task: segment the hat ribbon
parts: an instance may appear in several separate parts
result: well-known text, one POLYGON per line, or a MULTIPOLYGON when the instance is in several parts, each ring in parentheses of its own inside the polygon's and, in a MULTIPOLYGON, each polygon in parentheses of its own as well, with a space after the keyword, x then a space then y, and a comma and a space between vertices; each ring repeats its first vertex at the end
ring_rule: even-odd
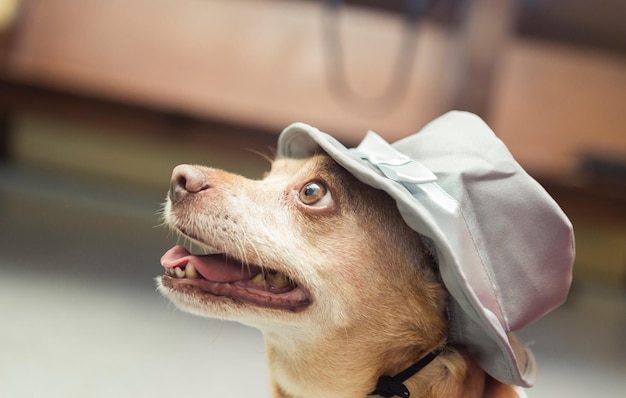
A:
POLYGON ((435 182, 437 178, 434 173, 421 163, 397 151, 382 138, 372 131, 368 131, 366 136, 358 147, 349 150, 362 159, 366 160, 377 168, 388 178, 396 182, 416 184, 435 182))

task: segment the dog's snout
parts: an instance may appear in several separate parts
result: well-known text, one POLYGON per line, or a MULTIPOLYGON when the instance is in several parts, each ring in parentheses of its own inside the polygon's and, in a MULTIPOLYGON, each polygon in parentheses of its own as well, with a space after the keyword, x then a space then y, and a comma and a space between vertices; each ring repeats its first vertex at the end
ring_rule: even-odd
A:
POLYGON ((172 174, 169 195, 171 201, 175 203, 179 201, 184 197, 188 195, 200 192, 209 188, 210 185, 207 176, 199 169, 191 165, 180 165, 175 167, 172 174))

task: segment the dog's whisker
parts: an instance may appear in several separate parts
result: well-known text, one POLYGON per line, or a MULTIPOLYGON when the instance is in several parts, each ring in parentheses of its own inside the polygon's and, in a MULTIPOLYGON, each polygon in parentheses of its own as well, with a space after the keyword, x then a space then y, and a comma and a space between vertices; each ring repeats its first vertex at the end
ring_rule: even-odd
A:
POLYGON ((256 246, 252 240, 250 240, 247 236, 243 236, 246 241, 247 246, 253 251, 257 260, 257 262, 262 263, 264 262, 256 246))
POLYGON ((258 150, 257 150, 250 148, 245 149, 250 152, 259 156, 269 162, 271 166, 272 162, 273 163, 275 157, 275 153, 273 153, 270 155, 268 155, 258 150))

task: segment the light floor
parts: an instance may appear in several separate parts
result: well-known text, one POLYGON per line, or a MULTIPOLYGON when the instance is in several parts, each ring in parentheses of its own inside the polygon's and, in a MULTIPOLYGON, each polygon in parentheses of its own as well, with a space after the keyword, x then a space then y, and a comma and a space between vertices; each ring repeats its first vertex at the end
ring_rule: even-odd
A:
MULTIPOLYGON (((153 278, 161 273, 159 258, 175 241, 164 228, 159 228, 156 213, 163 194, 88 183, 76 178, 64 178, 3 167, 0 173, 0 398, 29 397, 65 398, 106 397, 127 398, 146 397, 269 397, 265 356, 261 337, 258 331, 233 323, 201 319, 179 312, 155 291, 153 278)), ((578 285, 567 304, 519 334, 524 340, 533 342, 539 368, 537 385, 527 392, 531 398, 558 397, 626 397, 626 295, 617 289, 585 283, 578 285)))

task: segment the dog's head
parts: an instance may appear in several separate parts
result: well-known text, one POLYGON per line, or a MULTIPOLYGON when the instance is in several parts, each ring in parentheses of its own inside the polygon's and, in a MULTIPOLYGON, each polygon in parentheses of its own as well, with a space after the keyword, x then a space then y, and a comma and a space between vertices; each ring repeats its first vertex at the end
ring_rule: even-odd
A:
POLYGON ((219 170, 182 164, 174 169, 164 215, 166 223, 191 241, 203 255, 190 253, 185 247, 177 246, 164 255, 162 262, 167 271, 158 281, 160 291, 182 309, 198 315, 236 320, 273 333, 323 334, 335 329, 394 327, 399 334, 404 332, 413 339, 423 336, 417 329, 428 329, 428 335, 438 340, 444 340, 446 295, 429 254, 422 245, 421 237, 403 222, 393 199, 385 193, 360 182, 328 156, 319 154, 305 159, 278 158, 264 179, 252 180, 219 170))
MULTIPOLYGON (((278 138, 277 160, 264 180, 254 181, 221 171, 196 166, 180 166, 174 170, 165 216, 166 222, 210 255, 193 255, 180 245, 172 249, 161 259, 167 274, 159 279, 160 290, 182 308, 200 315, 238 320, 267 332, 289 336, 319 337, 342 333, 348 342, 353 336, 387 336, 377 341, 404 341, 403 352, 412 345, 434 348, 446 342, 466 347, 484 371, 503 382, 529 386, 534 382, 535 364, 531 353, 508 334, 534 321, 562 303, 568 295, 574 252, 572 224, 547 192, 521 168, 506 147, 479 117, 462 112, 451 112, 430 123, 419 132, 392 144, 370 131, 356 148, 347 148, 331 136, 305 124, 295 123, 284 130, 278 138), (436 265, 429 254, 436 254, 436 265)), ((369 348, 378 342, 370 340, 369 348)))

